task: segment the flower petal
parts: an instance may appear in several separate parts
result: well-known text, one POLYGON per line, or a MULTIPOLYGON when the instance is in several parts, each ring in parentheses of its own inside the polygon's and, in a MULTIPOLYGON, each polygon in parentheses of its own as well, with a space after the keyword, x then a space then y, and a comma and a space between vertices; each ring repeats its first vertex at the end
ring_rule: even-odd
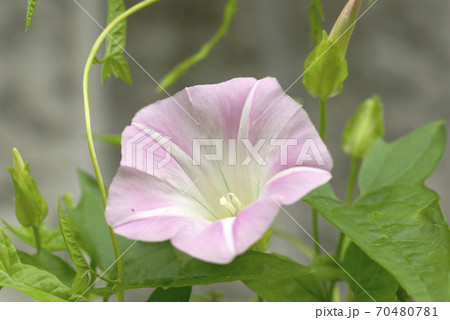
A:
POLYGON ((208 262, 220 264, 225 264, 231 262, 236 255, 236 251, 234 247, 233 232, 232 228, 235 217, 219 220, 213 223, 209 222, 196 220, 186 226, 171 239, 172 244, 177 248, 195 258, 208 262))
POLYGON ((193 106, 193 110, 201 126, 207 134, 209 138, 216 138, 235 139, 237 136, 241 115, 246 99, 257 80, 253 78, 236 78, 222 83, 211 85, 200 85, 186 88, 187 93, 193 106))
POLYGON ((331 173, 325 170, 309 167, 294 167, 280 172, 269 180, 260 196, 264 198, 269 197, 276 201, 281 205, 289 205, 294 203, 301 199, 304 196, 314 189, 328 182, 331 178, 331 173))
POLYGON ((144 220, 148 218, 161 216, 163 214, 167 216, 178 216, 202 219, 212 221, 216 220, 216 217, 201 204, 198 200, 199 195, 195 193, 192 184, 192 188, 182 189, 178 189, 166 182, 155 177, 141 172, 131 168, 121 166, 118 171, 110 187, 108 199, 105 213, 108 224, 115 228, 127 223, 139 220, 144 220))
POLYGON ((233 231, 236 254, 244 253, 248 249, 263 236, 273 222, 279 211, 280 207, 273 199, 267 197, 259 200, 253 203, 238 214, 235 222, 233 226, 233 231))

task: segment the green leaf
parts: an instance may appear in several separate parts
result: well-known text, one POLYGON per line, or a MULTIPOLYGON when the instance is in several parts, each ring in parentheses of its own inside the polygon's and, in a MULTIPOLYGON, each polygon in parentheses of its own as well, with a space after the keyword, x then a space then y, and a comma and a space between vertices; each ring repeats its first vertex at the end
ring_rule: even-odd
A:
POLYGON ((78 299, 70 294, 70 289, 66 286, 55 276, 47 272, 26 264, 22 264, 19 259, 17 252, 3 228, 0 228, 0 286, 8 287, 19 291, 39 301, 74 301, 78 299))
POLYGON ((172 85, 192 67, 196 64, 204 59, 208 56, 210 52, 220 39, 226 34, 228 30, 233 16, 236 10, 237 0, 229 0, 225 7, 222 23, 218 30, 216 32, 211 39, 202 46, 199 51, 194 54, 175 66, 169 73, 164 76, 156 90, 160 92, 166 89, 172 85))
MULTIPOLYGON (((103 83, 112 72, 116 77, 120 78, 130 85, 132 84, 130 69, 123 53, 126 44, 127 26, 127 21, 125 19, 116 26, 106 39, 105 55, 103 60, 102 79, 103 83)), ((107 23, 109 24, 116 18, 126 10, 125 4, 123 0, 108 0, 108 12, 107 23)))
POLYGON ((353 116, 347 123, 343 132, 342 139, 342 144, 344 152, 353 157, 358 159, 364 156, 370 149, 373 145, 376 139, 382 137, 384 133, 383 114, 382 104, 378 96, 374 95, 373 97, 364 101, 359 107, 353 116))
POLYGON ((120 78, 127 83, 127 84, 132 85, 132 80, 130 71, 128 63, 124 55, 122 54, 112 56, 108 57, 107 61, 104 65, 104 68, 109 67, 109 71, 107 74, 102 72, 102 81, 104 82, 111 72, 111 69, 116 78, 120 78))
POLYGON ((75 208, 66 210, 66 214, 70 221, 76 235, 77 241, 81 247, 89 256, 93 265, 98 267, 104 271, 115 261, 111 239, 109 231, 104 214, 104 210, 96 180, 92 176, 80 170, 78 170, 78 177, 82 192, 81 199, 75 208))
POLYGON ((418 301, 445 301, 449 299, 448 294, 450 259, 450 233, 447 221, 440 210, 438 202, 439 197, 436 193, 424 187, 418 186, 390 186, 379 189, 372 193, 364 195, 351 207, 335 199, 318 194, 308 195, 303 199, 321 213, 328 221, 346 234, 372 259, 392 274, 406 291, 418 301))
MULTIPOLYGON (((52 251, 67 250, 62 235, 60 228, 49 228, 46 224, 42 223, 39 227, 39 232, 41 239, 41 245, 44 250, 48 251, 52 251)), ((24 227, 22 226, 15 228, 9 225, 6 221, 2 220, 3 223, 9 231, 22 240, 32 246, 36 248, 35 239, 32 227, 24 227)))
POLYGON ((192 287, 190 285, 189 287, 169 288, 166 289, 162 288, 156 288, 155 290, 148 299, 147 302, 189 302, 192 291, 192 287))
MULTIPOLYGON (((306 277, 311 276, 311 271, 306 267, 271 254, 249 251, 235 259, 232 263, 225 265, 210 264, 193 258, 188 260, 178 258, 176 251, 169 242, 153 243, 136 242, 123 256, 125 270, 127 270, 125 277, 126 288, 161 287, 182 287, 240 280, 255 280, 274 279, 294 277, 306 277)), ((123 253, 127 248, 121 248, 123 253)))
POLYGON ((77 293, 83 293, 88 288, 89 280, 90 267, 82 253, 76 241, 73 233, 70 227, 68 222, 65 217, 60 203, 58 203, 58 209, 59 221, 60 225, 66 245, 72 260, 77 270, 75 278, 72 285, 72 292, 77 293))
POLYGON ((26 25, 26 31, 27 31, 31 24, 31 22, 35 9, 37 2, 37 0, 28 0, 27 12, 26 25))
POLYGON ((382 267, 371 259, 356 245, 352 243, 347 250, 343 265, 344 269, 351 275, 353 279, 346 275, 353 294, 352 301, 358 302, 373 301, 354 281, 355 280, 378 302, 393 302, 398 301, 396 293, 399 287, 398 283, 393 276, 382 267))
POLYGON ((265 279, 249 281, 244 281, 244 284, 265 300, 271 302, 319 302, 326 301, 320 285, 314 277, 310 275, 310 276, 288 278, 271 280, 269 279, 265 279))
POLYGON ((446 142, 446 134, 444 125, 444 121, 437 121, 427 125, 396 141, 391 143, 387 143, 379 139, 366 156, 362 164, 359 176, 359 185, 361 193, 367 193, 385 186, 402 184, 405 185, 423 185, 426 178, 430 176, 438 164, 444 153, 446 142))
POLYGON ((314 259, 312 264, 308 266, 318 281, 339 281, 345 279, 344 273, 340 266, 337 265, 334 260, 327 256, 321 256, 315 255, 314 259))
POLYGON ((340 57, 339 47, 327 40, 327 36, 325 32, 323 34, 322 40, 313 50, 307 58, 304 65, 303 83, 307 91, 313 96, 325 100, 338 94, 342 91, 344 82, 347 76, 347 63, 345 58, 340 57))
POLYGON ((71 286, 73 280, 76 274, 73 268, 64 260, 59 257, 52 254, 44 250, 42 250, 39 254, 33 255, 20 251, 18 251, 18 255, 22 263, 27 264, 46 271, 53 274, 67 286, 71 286))
POLYGON ((320 20, 324 20, 324 16, 322 7, 321 0, 311 0, 311 4, 309 8, 308 14, 310 26, 310 34, 311 42, 314 42, 319 43, 320 41, 322 32, 322 28, 320 20))
MULTIPOLYGON (((257 280, 251 280, 243 281, 245 285, 255 292, 259 297, 266 301, 275 302, 315 301, 326 301, 326 296, 318 280, 323 281, 330 280, 329 274, 325 278, 327 279, 320 279, 316 276, 322 273, 322 271, 330 271, 316 268, 320 263, 308 266, 310 274, 306 276, 280 277, 275 277, 271 279, 265 278, 257 280)), ((287 257, 274 253, 272 255, 277 257, 284 261, 291 262, 296 264, 293 260, 287 257)), ((331 280, 335 278, 331 276, 331 280)))
POLYGON ((121 146, 121 135, 104 135, 94 134, 93 137, 94 140, 106 142, 111 144, 121 146))

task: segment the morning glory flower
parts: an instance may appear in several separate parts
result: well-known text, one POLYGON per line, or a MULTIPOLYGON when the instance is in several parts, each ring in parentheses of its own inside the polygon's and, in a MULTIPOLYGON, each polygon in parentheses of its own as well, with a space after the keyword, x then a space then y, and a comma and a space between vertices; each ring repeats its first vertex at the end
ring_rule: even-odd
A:
POLYGON ((209 262, 221 264, 229 263, 238 255, 243 253, 262 237, 276 217, 281 205, 292 205, 312 190, 328 181, 331 177, 332 158, 306 113, 298 103, 287 95, 275 79, 236 78, 222 83, 211 85, 200 85, 186 88, 173 96, 154 103, 140 110, 122 134, 122 159, 118 172, 111 183, 105 217, 116 233, 130 239, 152 242, 170 240, 174 247, 196 258, 209 262))

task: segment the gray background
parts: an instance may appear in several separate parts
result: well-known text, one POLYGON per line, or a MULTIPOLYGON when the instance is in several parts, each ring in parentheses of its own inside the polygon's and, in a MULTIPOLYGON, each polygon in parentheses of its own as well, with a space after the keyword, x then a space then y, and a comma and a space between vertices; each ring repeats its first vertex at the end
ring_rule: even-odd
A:
MULTIPOLYGON (((84 125, 81 81, 84 64, 91 46, 101 30, 72 0, 40 0, 30 30, 24 33, 26 1, 1 1, 0 9, 0 217, 14 224, 13 186, 5 165, 12 166, 11 149, 17 147, 26 161, 30 161, 32 173, 50 206, 48 224, 55 224, 57 197, 64 192, 71 192, 78 198, 79 192, 75 169, 80 168, 92 172, 88 149, 83 139, 84 125)), ((360 103, 374 93, 380 94, 385 106, 386 140, 393 140, 431 121, 449 117, 450 94, 448 89, 450 24, 447 14, 450 10, 450 2, 439 0, 379 0, 357 24, 348 52, 349 74, 343 94, 329 101, 327 142, 335 161, 333 184, 339 196, 344 196, 349 161, 340 149, 340 137, 344 124, 360 103)), ((309 0, 241 0, 229 33, 218 45, 207 59, 199 64, 168 91, 172 94, 186 86, 203 83, 216 83, 240 76, 276 76, 285 89, 301 74, 303 62, 311 49, 307 14, 309 0)), ((155 79, 160 79, 174 65, 198 49, 219 26, 225 1, 191 0, 164 0, 130 18, 127 50, 155 79)), ((120 133, 141 107, 166 96, 155 92, 155 84, 138 66, 130 62, 134 85, 130 87, 118 80, 108 79, 104 86, 100 85, 99 66, 91 70, 91 96, 93 127, 96 133, 120 133)), ((436 172, 428 181, 428 185, 439 192, 443 198, 441 204, 448 217, 450 210, 449 187, 450 157, 447 153, 436 172)), ((109 184, 117 168, 120 157, 118 148, 97 142, 99 159, 105 180, 109 184)), ((312 120, 318 124, 318 102, 308 96, 300 81, 287 92, 294 97, 301 97, 312 120)), ((329 31, 346 0, 322 0, 326 18, 325 27, 329 31)), ((101 25, 105 25, 106 1, 78 0, 101 25)), ((227 298, 251 298, 252 294, 240 283, 232 283, 215 286, 225 292, 227 298)), ((310 238, 281 212, 275 225, 311 244, 310 238)), ((306 229, 310 230, 310 209, 302 204, 286 208, 306 229)), ((321 225, 322 242, 327 250, 333 251, 337 232, 322 220, 321 225)), ((299 261, 305 261, 303 256, 284 242, 273 238, 271 250, 287 254, 299 261)), ((0 291, 0 301, 30 300, 26 296, 5 288, 0 291)), ((127 300, 142 300, 147 298, 149 290, 127 291, 127 300)), ((197 287, 196 292, 209 291, 211 287, 197 287)), ((138 1, 126 1, 128 7, 138 1)))

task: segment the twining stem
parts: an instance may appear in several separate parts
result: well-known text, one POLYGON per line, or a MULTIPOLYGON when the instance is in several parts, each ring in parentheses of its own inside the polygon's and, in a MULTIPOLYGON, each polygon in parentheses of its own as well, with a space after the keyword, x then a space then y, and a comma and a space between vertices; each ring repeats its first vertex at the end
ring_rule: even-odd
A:
MULTIPOLYGON (((320 242, 319 229, 318 212, 314 209, 313 208, 312 215, 313 233, 315 253, 320 255, 320 242)), ((326 116, 327 100, 321 98, 320 101, 320 120, 319 133, 322 140, 325 141, 326 129, 326 116)))
POLYGON ((37 254, 39 254, 41 251, 41 240, 39 231, 39 227, 33 226, 32 225, 35 241, 35 242, 37 250, 37 254))
MULTIPOLYGON (((84 104, 85 118, 87 142, 95 173, 103 204, 105 208, 107 198, 104 184, 97 158, 94 146, 91 124, 89 96, 89 75, 90 69, 96 59, 96 55, 101 45, 106 38, 116 26, 119 23, 134 13, 159 0, 145 0, 131 7, 116 18, 104 29, 95 42, 90 52, 85 66, 83 78, 83 86, 84 104)), ((119 286, 117 297, 117 301, 124 301, 124 293, 125 289, 124 284, 124 276, 123 265, 121 257, 120 250, 117 239, 112 228, 110 226, 109 228, 115 255, 117 267, 119 286)))

